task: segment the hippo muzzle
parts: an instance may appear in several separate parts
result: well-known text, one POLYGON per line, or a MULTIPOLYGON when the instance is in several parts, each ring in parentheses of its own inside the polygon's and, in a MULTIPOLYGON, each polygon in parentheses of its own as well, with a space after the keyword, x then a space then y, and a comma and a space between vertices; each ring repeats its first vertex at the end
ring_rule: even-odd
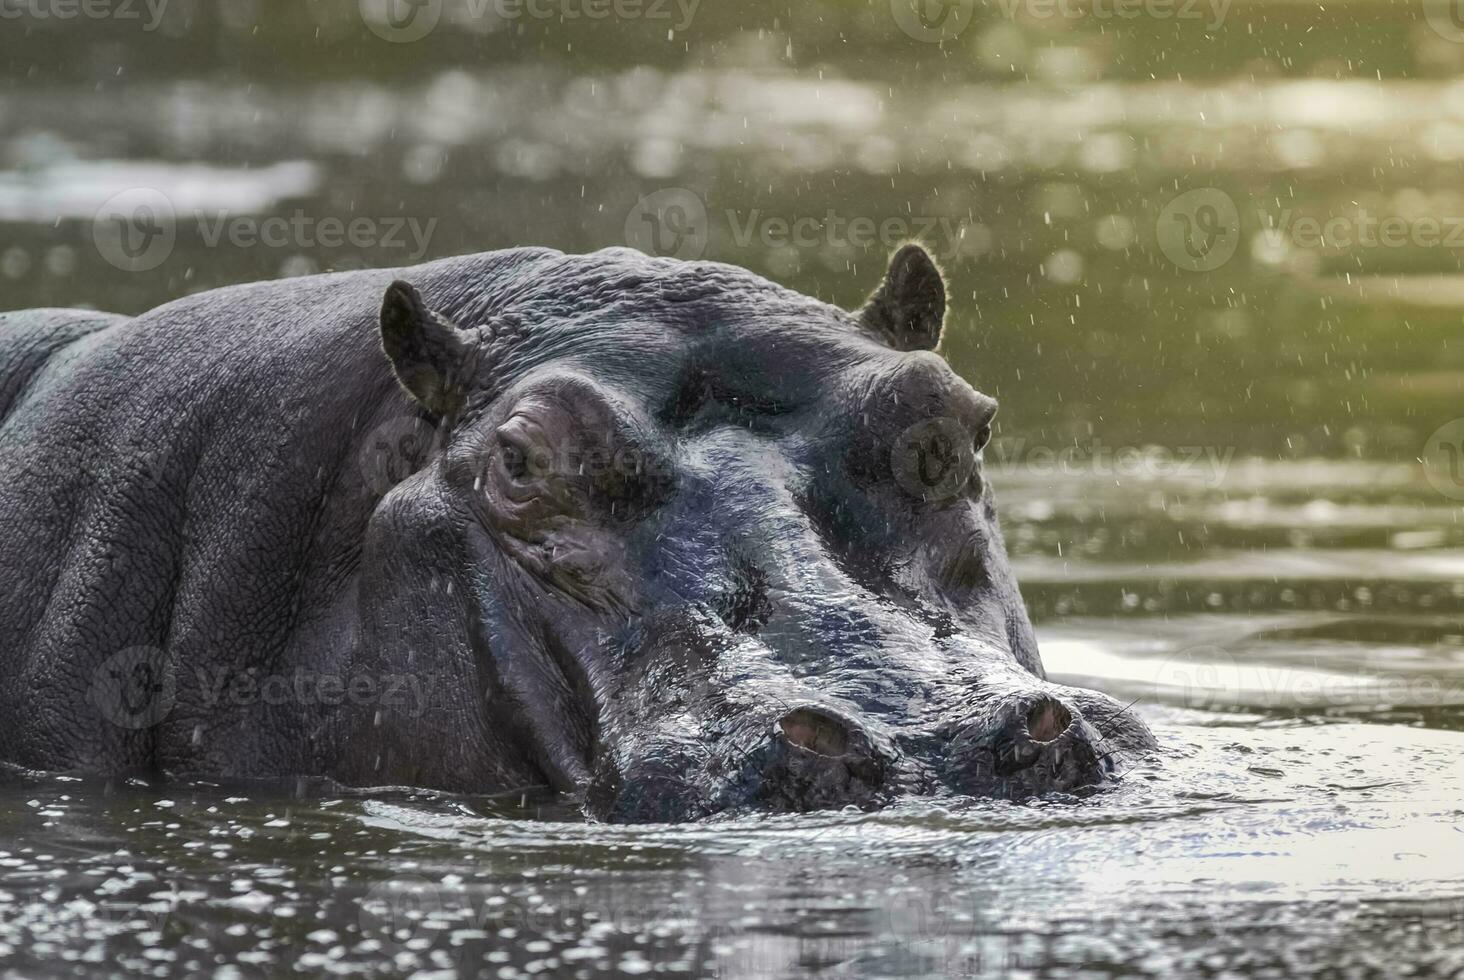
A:
MULTIPOLYGON (((591 813, 616 822, 665 822, 749 809, 794 812, 855 807, 868 810, 907 796, 980 796, 1014 801, 1055 794, 1080 795, 1112 785, 1128 763, 1152 745, 1147 728, 1122 705, 1102 694, 1045 682, 1014 663, 1009 653, 984 644, 950 640, 913 651, 893 635, 902 627, 918 634, 897 613, 874 624, 863 618, 861 636, 872 630, 888 642, 807 661, 789 654, 796 646, 775 612, 756 637, 740 635, 709 609, 687 609, 627 641, 627 673, 618 694, 608 699, 605 753, 587 796, 591 813)), ((806 649, 842 645, 827 634, 806 649)), ((829 618, 814 618, 827 630, 829 618)))
POLYGON ((1122 758, 1133 758, 1133 749, 1147 747, 1140 723, 1123 719, 1123 705, 1104 704, 1106 723, 1126 728, 1127 734, 1113 739, 1062 699, 1045 692, 1010 701, 958 727, 890 735, 883 725, 859 722, 826 705, 800 704, 744 729, 742 740, 728 739, 717 745, 694 748, 681 739, 650 745, 646 755, 626 757, 611 781, 598 783, 590 798, 593 813, 616 822, 659 822, 693 818, 727 810, 764 809, 781 813, 850 807, 871 809, 907 796, 975 796, 1017 801, 1057 794, 1082 795, 1114 784, 1122 758))

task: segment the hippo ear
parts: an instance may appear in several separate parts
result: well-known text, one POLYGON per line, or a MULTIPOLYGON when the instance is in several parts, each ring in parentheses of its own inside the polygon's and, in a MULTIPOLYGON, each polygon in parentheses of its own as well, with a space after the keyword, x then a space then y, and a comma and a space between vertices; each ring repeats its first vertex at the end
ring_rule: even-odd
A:
POLYGON ((465 392, 469 350, 455 325, 426 306, 416 288, 403 281, 396 281, 387 290, 381 312, 380 327, 382 347, 400 383, 427 410, 437 416, 449 416, 461 406, 465 392))
POLYGON ((893 256, 884 281, 859 314, 863 324, 883 337, 898 351, 934 350, 940 341, 946 305, 946 287, 940 272, 929 255, 919 244, 903 245, 893 256))

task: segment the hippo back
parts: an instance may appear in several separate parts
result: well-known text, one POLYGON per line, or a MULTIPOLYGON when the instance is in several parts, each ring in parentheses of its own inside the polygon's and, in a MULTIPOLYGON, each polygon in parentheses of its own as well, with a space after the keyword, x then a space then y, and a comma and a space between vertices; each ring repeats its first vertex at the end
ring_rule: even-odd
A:
MULTIPOLYGON (((227 288, 188 297, 132 319, 79 311, 34 311, 0 316, 0 528, 0 718, 0 758, 37 769, 113 771, 135 767, 218 772, 210 753, 227 752, 230 770, 240 775, 316 771, 334 736, 327 713, 257 701, 251 711, 218 711, 218 690, 246 675, 287 675, 295 662, 316 673, 344 670, 353 650, 355 572, 363 530, 383 489, 363 465, 362 448, 374 432, 420 415, 393 378, 376 329, 381 297, 393 271, 365 271, 227 288), (123 717, 97 697, 112 675, 158 664, 166 658, 157 712, 123 717)), ((510 252, 441 261, 413 273, 444 300, 474 292, 513 260, 510 252)))

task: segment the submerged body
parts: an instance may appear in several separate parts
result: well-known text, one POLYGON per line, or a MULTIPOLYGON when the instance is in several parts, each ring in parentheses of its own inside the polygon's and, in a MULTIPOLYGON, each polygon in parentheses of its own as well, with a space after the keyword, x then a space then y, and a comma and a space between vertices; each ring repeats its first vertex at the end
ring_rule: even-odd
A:
POLYGON ((359 272, 229 288, 187 298, 132 319, 69 310, 0 315, 0 686, 0 760, 34 769, 253 777, 319 775, 355 786, 406 785, 482 793, 545 785, 582 794, 591 813, 611 819, 685 819, 746 805, 785 809, 876 803, 898 794, 950 792, 1015 797, 1100 784, 1152 740, 1143 725, 1106 696, 1047 683, 978 462, 996 404, 958 379, 937 355, 945 288, 923 251, 907 246, 864 311, 850 315, 729 266, 656 259, 619 249, 579 257, 533 248, 465 257, 395 272, 359 272))

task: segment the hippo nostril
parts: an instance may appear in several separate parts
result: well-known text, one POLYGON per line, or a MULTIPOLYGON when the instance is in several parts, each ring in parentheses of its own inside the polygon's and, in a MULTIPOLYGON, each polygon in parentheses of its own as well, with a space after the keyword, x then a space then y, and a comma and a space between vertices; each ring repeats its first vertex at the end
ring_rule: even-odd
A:
POLYGON ((1043 693, 1019 695, 953 735, 947 748, 949 779, 960 789, 969 793, 998 796, 1014 800, 1043 795, 1054 791, 1067 793, 1104 783, 1111 772, 1102 735, 1085 719, 1083 713, 1067 699, 1043 693))
POLYGON ((1050 698, 1043 698, 1034 704, 1027 714, 1026 721, 1027 732, 1034 742, 1044 743, 1053 741, 1069 728, 1072 723, 1072 715, 1064 705, 1050 698))
POLYGON ((850 733, 843 723, 821 712, 807 708, 799 708, 785 714, 778 722, 778 729, 791 744, 820 756, 837 758, 849 754, 851 743, 850 733))
POLYGON ((829 710, 803 705, 785 712, 773 726, 773 739, 758 762, 761 797, 773 805, 792 810, 804 811, 836 806, 870 804, 880 796, 886 779, 889 758, 877 748, 869 731, 829 710))

